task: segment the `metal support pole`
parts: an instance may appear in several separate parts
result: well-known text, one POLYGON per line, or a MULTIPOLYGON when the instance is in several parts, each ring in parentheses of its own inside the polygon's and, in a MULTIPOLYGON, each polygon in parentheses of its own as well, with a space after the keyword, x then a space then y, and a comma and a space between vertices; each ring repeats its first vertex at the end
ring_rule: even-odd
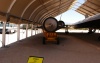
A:
POLYGON ((20 39, 20 24, 18 24, 17 27, 17 41, 21 40, 20 39))
POLYGON ((38 27, 37 30, 37 35, 39 32, 38 31, 38 27))
POLYGON ((31 37, 33 34, 33 24, 31 24, 31 37))
POLYGON ((35 26, 35 36, 36 34, 36 24, 35 26))
POLYGON ((42 30, 43 29, 40 29, 40 33, 43 33, 42 30))
POLYGON ((40 29, 38 27, 38 33, 40 33, 40 29))
POLYGON ((36 34, 36 27, 35 29, 35 36, 36 34))
POLYGON ((2 47, 5 47, 5 42, 6 42, 5 38, 6 38, 5 32, 6 28, 6 22, 4 22, 3 25, 2 36, 2 47))
POLYGON ((88 18, 90 16, 87 14, 86 13, 85 18, 88 18))
POLYGON ((38 34, 38 27, 37 29, 38 25, 36 25, 36 34, 38 34))
POLYGON ((67 35, 69 33, 68 29, 68 25, 66 25, 65 32, 67 35))
POLYGON ((26 39, 28 36, 28 23, 26 26, 26 39))
MULTIPOLYGON (((91 34, 92 32, 92 28, 88 28, 88 33, 91 34)), ((89 17, 87 13, 85 16, 85 18, 88 18, 89 17)))
POLYGON ((39 33, 41 33, 41 29, 39 29, 39 33))

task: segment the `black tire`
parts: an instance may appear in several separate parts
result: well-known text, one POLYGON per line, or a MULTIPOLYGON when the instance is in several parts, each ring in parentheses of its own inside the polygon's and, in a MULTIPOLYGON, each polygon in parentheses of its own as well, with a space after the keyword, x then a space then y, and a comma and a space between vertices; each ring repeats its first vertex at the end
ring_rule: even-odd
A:
POLYGON ((57 46, 58 45, 60 44, 59 39, 60 38, 56 38, 57 42, 57 46))
POLYGON ((43 44, 47 44, 45 42, 45 37, 43 37, 43 44))

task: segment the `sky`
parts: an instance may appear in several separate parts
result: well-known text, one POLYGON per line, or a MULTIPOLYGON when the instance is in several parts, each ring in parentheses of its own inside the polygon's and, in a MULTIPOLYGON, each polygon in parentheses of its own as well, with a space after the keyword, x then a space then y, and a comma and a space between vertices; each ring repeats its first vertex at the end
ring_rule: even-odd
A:
POLYGON ((84 4, 85 0, 78 0, 76 1, 79 2, 78 4, 77 2, 71 9, 70 9, 67 11, 55 17, 59 22, 61 16, 61 20, 65 22, 66 26, 68 24, 69 25, 73 24, 81 20, 85 19, 85 16, 75 11, 75 9, 77 9, 83 2, 84 4), (80 5, 79 3, 80 3, 81 3, 80 5))

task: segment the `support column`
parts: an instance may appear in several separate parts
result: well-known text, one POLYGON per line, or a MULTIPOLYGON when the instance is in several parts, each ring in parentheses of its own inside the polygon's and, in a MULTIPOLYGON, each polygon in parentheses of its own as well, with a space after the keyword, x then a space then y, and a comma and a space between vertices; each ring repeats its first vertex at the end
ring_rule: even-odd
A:
POLYGON ((26 39, 28 36, 28 23, 26 26, 26 39))
POLYGON ((65 32, 67 35, 69 33, 68 29, 68 25, 66 25, 65 32))
POLYGON ((36 34, 36 27, 35 29, 35 36, 36 34))
POLYGON ((17 27, 17 41, 21 40, 20 39, 20 24, 18 24, 17 27))
MULTIPOLYGON (((85 19, 89 17, 87 13, 85 16, 85 19)), ((88 33, 92 33, 90 32, 91 28, 88 28, 88 33)))
POLYGON ((39 27, 38 29, 38 35, 40 32, 39 27))
POLYGON ((39 32, 38 27, 37 29, 37 35, 39 32))
POLYGON ((31 37, 33 34, 33 23, 31 26, 31 37))
POLYGON ((35 26, 35 36, 36 34, 36 24, 35 26))
POLYGON ((41 33, 43 33, 43 30, 41 28, 41 33))
POLYGON ((90 16, 87 14, 86 13, 85 18, 88 18, 90 16))
POLYGON ((38 25, 36 25, 36 34, 38 34, 38 25))
POLYGON ((2 36, 2 47, 5 47, 5 42, 6 42, 5 38, 6 38, 5 32, 6 28, 6 22, 4 22, 3 25, 2 36))

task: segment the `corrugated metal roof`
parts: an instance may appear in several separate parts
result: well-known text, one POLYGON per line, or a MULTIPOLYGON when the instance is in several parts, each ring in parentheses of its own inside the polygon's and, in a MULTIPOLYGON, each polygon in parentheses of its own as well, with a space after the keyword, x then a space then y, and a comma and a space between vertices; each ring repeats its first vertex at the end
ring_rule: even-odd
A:
POLYGON ((73 3, 74 2, 76 1, 74 0, 0 0, 0 20, 5 21, 10 20, 10 22, 14 23, 18 23, 16 24, 21 23, 39 23, 41 24, 44 20, 46 18, 50 16, 53 16, 54 17, 68 10, 69 8, 73 3))
POLYGON ((89 15, 90 16, 95 15, 99 13, 100 13, 100 0, 87 0, 86 2, 79 7, 76 11, 84 15, 89 15))

